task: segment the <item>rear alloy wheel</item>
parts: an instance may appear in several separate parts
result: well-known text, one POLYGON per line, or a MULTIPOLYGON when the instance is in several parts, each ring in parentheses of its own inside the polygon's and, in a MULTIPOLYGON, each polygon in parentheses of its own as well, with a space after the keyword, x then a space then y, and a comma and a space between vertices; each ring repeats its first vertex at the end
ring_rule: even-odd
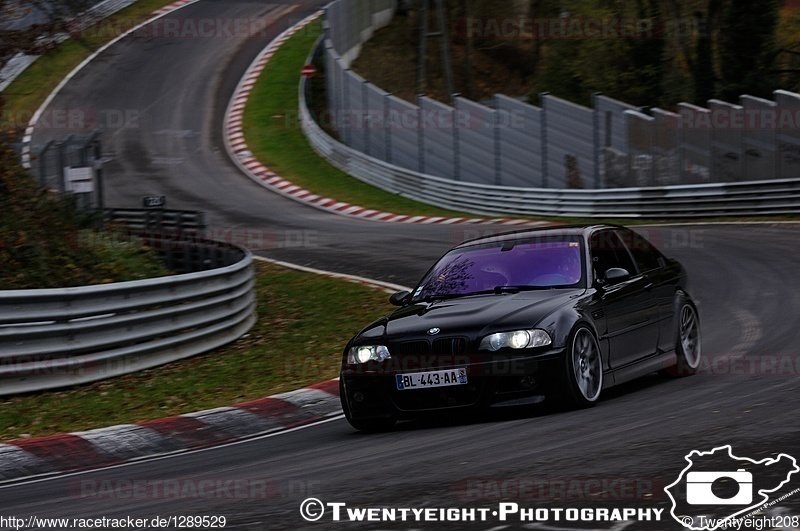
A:
POLYGON ((391 417, 368 419, 352 419, 345 392, 344 385, 340 378, 339 385, 339 390, 340 400, 345 417, 351 426, 357 430, 365 432, 380 432, 390 430, 396 423, 396 419, 391 417))
POLYGON ((670 376, 681 377, 695 374, 700 364, 701 356, 701 342, 699 318, 695 306, 681 298, 677 315, 677 329, 676 346, 677 364, 666 371, 670 376))
POLYGON ((602 357, 598 343, 594 335, 588 327, 581 325, 572 332, 567 353, 566 368, 568 399, 571 405, 580 408, 593 407, 599 399, 603 385, 603 374, 602 357))

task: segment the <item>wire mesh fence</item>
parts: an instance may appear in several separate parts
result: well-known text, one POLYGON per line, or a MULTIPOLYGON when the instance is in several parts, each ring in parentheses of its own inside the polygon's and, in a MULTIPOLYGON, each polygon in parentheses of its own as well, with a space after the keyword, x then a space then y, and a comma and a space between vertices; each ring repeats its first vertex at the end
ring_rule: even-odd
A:
POLYGON ((74 194, 79 206, 86 208, 103 209, 101 165, 102 161, 100 146, 100 131, 95 131, 86 135, 72 135, 61 141, 49 141, 34 158, 32 167, 42 187, 60 194, 74 194))

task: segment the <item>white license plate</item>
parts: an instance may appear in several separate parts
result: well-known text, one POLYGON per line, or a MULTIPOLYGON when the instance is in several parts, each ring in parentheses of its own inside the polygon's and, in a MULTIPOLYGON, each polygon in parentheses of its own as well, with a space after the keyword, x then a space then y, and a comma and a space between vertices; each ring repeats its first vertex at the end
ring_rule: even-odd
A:
POLYGON ((466 369, 462 368, 435 371, 401 374, 396 375, 397 390, 423 389, 467 384, 467 378, 466 369))

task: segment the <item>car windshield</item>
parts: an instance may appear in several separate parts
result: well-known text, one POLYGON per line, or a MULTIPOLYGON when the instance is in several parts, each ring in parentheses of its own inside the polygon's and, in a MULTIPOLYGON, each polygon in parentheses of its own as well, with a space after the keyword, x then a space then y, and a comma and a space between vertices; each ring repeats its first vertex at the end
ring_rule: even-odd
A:
POLYGON ((549 236, 531 239, 498 241, 455 249, 446 254, 426 275, 414 291, 414 301, 455 297, 474 294, 512 292, 528 290, 577 287, 583 286, 585 273, 583 263, 583 246, 580 236, 549 236))

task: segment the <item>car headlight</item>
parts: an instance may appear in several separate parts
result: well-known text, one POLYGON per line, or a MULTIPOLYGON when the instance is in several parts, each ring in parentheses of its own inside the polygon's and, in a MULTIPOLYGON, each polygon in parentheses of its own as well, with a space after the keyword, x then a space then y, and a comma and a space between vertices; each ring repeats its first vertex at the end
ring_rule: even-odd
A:
POLYGON ((348 350, 347 363, 352 364, 365 363, 369 361, 383 361, 392 357, 391 356, 387 347, 383 345, 364 345, 362 346, 356 346, 352 347, 348 350))
POLYGON ((496 351, 505 348, 519 349, 541 347, 550 345, 552 341, 549 335, 546 331, 539 329, 532 329, 530 330, 520 330, 507 332, 495 333, 484 337, 480 344, 479 349, 483 350, 496 351))

